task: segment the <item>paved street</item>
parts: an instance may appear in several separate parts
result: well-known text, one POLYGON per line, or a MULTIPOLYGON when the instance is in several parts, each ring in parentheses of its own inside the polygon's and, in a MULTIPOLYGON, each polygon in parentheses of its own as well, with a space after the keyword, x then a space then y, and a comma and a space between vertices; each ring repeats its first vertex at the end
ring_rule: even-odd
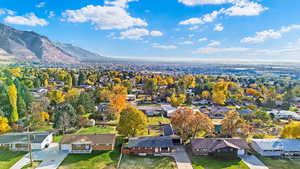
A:
POLYGON ((178 169, 193 169, 192 166, 191 162, 188 155, 185 150, 183 146, 177 146, 177 151, 174 156, 178 169))
MULTIPOLYGON (((38 167, 36 168, 39 169, 56 169, 61 163, 68 154, 69 153, 59 151, 59 145, 56 143, 52 143, 47 149, 40 151, 34 151, 32 154, 33 160, 36 161, 42 161, 38 167)), ((30 163, 29 154, 30 153, 28 153, 12 167, 10 168, 13 169, 20 169, 26 165, 30 163)))
POLYGON ((240 156, 240 157, 247 166, 251 169, 267 169, 269 168, 255 156, 253 155, 248 155, 246 156, 240 156))

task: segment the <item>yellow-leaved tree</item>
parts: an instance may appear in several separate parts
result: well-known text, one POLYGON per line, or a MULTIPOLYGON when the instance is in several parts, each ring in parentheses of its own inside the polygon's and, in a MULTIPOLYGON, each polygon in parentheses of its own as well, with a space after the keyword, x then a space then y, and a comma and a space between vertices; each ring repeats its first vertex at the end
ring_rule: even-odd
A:
POLYGON ((8 122, 7 118, 0 116, 0 134, 6 133, 7 132, 11 129, 8 123, 8 122))
POLYGON ((300 139, 300 122, 293 122, 291 123, 286 125, 281 132, 281 137, 286 138, 300 139))
POLYGON ((11 122, 15 122, 19 120, 19 117, 17 109, 17 89, 15 85, 13 84, 12 84, 8 86, 8 95, 10 104, 12 109, 10 110, 12 110, 10 116, 10 120, 11 122))

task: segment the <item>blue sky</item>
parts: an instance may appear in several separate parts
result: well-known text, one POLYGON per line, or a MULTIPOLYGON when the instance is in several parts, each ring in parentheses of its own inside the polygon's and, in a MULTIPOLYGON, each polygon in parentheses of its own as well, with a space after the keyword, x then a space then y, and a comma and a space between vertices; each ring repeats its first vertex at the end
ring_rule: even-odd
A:
POLYGON ((69 43, 97 52, 103 55, 114 57, 127 57, 170 60, 181 59, 253 59, 262 60, 266 59, 279 60, 300 60, 300 4, 294 0, 71 0, 28 0, 24 1, 16 0, 0 0, 0 18, 1 22, 22 30, 32 30, 48 37, 54 41, 69 43))

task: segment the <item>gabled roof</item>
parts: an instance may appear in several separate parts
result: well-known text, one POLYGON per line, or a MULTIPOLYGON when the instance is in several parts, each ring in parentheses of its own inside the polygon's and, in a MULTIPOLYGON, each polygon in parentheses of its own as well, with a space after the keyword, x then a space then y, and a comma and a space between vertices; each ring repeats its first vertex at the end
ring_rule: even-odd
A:
POLYGON ((116 135, 114 134, 68 134, 70 135, 65 135, 60 142, 60 144, 85 144, 83 143, 90 144, 113 144, 115 143, 115 139, 116 135))
POLYGON ((300 140, 296 139, 282 139, 276 138, 278 139, 254 139, 251 141, 255 143, 263 150, 275 150, 292 151, 300 151, 300 140))
POLYGON ((131 148, 137 148, 154 147, 173 147, 174 145, 172 141, 172 138, 167 136, 150 136, 148 137, 134 137, 129 139, 128 144, 124 147, 131 148))
POLYGON ((163 125, 163 130, 164 136, 170 136, 175 135, 175 133, 171 124, 163 124, 162 127, 163 125))
POLYGON ((33 143, 42 143, 46 138, 46 137, 50 135, 52 133, 45 132, 41 133, 33 132, 25 132, 21 133, 11 133, 0 135, 0 144, 27 144, 28 142, 28 133, 30 136, 30 142, 33 143))
POLYGON ((222 148, 229 147, 236 149, 249 149, 249 147, 245 141, 241 139, 229 138, 202 138, 200 139, 193 139, 191 140, 191 144, 193 149, 207 149, 208 152, 213 152, 217 150, 222 148))

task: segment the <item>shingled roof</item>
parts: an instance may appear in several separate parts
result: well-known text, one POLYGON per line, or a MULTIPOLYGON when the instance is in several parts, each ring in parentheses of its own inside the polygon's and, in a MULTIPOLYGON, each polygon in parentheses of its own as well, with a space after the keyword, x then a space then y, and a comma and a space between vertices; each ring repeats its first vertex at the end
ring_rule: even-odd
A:
POLYGON ((173 147, 174 145, 171 137, 161 136, 151 136, 147 137, 136 137, 130 138, 128 144, 125 146, 128 148, 137 148, 154 147, 173 147))
POLYGON ((60 143, 61 144, 78 144, 82 143, 91 144, 114 144, 115 142, 115 134, 68 134, 70 135, 65 135, 62 139, 60 143))
POLYGON ((25 132, 23 133, 11 133, 0 135, 0 144, 27 144, 28 142, 28 133, 30 136, 30 142, 33 143, 42 143, 50 133, 46 132, 41 133, 35 132, 25 132))
POLYGON ((229 147, 236 149, 249 149, 249 147, 247 143, 243 140, 242 139, 228 138, 204 138, 202 139, 195 139, 191 140, 191 145, 193 149, 207 149, 209 153, 210 152, 213 152, 217 150, 222 148, 229 147))

